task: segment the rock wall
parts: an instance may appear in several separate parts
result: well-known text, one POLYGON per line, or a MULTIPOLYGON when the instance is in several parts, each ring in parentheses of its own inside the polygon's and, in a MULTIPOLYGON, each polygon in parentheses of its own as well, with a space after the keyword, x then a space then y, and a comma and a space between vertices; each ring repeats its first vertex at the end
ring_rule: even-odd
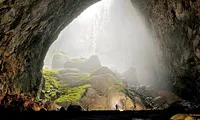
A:
POLYGON ((163 57, 168 68, 169 72, 169 80, 172 82, 173 90, 185 99, 196 100, 198 101, 200 99, 198 94, 200 93, 199 89, 200 79, 200 38, 200 26, 199 28, 200 22, 200 0, 139 0, 141 1, 136 0, 132 0, 134 6, 138 8, 146 18, 152 28, 156 34, 157 41, 162 50, 163 57))
POLYGON ((33 91, 37 90, 41 80, 42 75, 40 71, 43 66, 43 61, 49 47, 52 43, 57 37, 61 30, 66 26, 74 19, 84 10, 91 5, 100 0, 36 0, 1 0, 0 3, 0 80, 1 94, 7 92, 13 92, 17 90, 19 92, 24 92, 33 91))

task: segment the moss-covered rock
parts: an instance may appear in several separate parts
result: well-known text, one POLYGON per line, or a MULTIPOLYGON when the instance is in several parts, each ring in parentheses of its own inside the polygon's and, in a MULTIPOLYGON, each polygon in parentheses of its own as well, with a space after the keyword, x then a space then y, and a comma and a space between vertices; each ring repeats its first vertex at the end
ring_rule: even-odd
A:
POLYGON ((82 86, 71 88, 65 89, 62 91, 62 95, 57 99, 54 101, 57 103, 67 102, 70 103, 78 103, 82 96, 85 92, 87 88, 91 87, 91 85, 89 84, 87 84, 82 86))
MULTIPOLYGON (((66 80, 66 83, 62 83, 63 80, 60 80, 63 78, 61 74, 59 74, 61 70, 60 69, 54 70, 45 70, 44 68, 43 73, 43 75, 45 79, 45 88, 46 89, 42 90, 42 94, 43 92, 46 100, 47 99, 54 100, 54 102, 59 103, 67 102, 68 103, 78 103, 78 99, 79 101, 82 95, 86 90, 88 88, 92 86, 90 84, 86 84, 78 85, 75 87, 71 87, 70 84, 73 84, 66 80), (62 86, 67 85, 64 87, 62 86)), ((86 79, 90 75, 86 73, 83 74, 70 73, 66 73, 64 75, 69 75, 75 76, 75 74, 76 74, 77 77, 79 77, 79 79, 77 79, 77 81, 82 81, 86 79)), ((74 83, 76 83, 76 79, 75 81, 74 79, 74 83)))
POLYGON ((59 52, 55 53, 53 56, 52 63, 52 67, 51 68, 53 69, 64 68, 64 63, 70 59, 63 53, 59 52))
POLYGON ((43 95, 44 93, 45 99, 50 99, 54 98, 55 99, 57 95, 57 93, 60 93, 60 89, 62 85, 57 81, 58 79, 59 74, 58 73, 59 70, 47 70, 43 69, 43 74, 45 81, 45 88, 46 89, 42 90, 43 95))
POLYGON ((122 92, 125 93, 126 89, 124 85, 122 84, 117 84, 113 86, 112 86, 107 90, 112 91, 122 92))
POLYGON ((59 74, 62 74, 60 75, 67 73, 80 73, 81 71, 75 68, 65 68, 60 70, 59 69, 59 74))
POLYGON ((89 73, 93 71, 95 69, 101 67, 101 64, 99 59, 98 56, 94 55, 92 56, 87 60, 81 58, 79 59, 74 59, 70 61, 65 62, 65 63, 64 67, 67 68, 75 68, 81 70, 83 72, 89 72, 89 73))
POLYGON ((118 76, 111 70, 107 67, 103 66, 95 69, 94 69, 90 76, 91 77, 97 75, 109 74, 113 76, 114 77, 116 78, 114 79, 120 79, 119 76, 118 76))
MULTIPOLYGON (((120 82, 120 78, 116 76, 114 72, 112 72, 109 68, 105 67, 98 67, 100 68, 95 68, 91 74, 86 72, 81 71, 73 68, 62 69, 50 70, 43 70, 44 77, 48 80, 46 80, 45 94, 45 98, 53 100, 56 103, 62 106, 66 107, 71 103, 80 105, 89 110, 109 110, 113 109, 113 105, 110 104, 115 97, 112 97, 116 95, 120 96, 121 94, 126 95, 123 93, 125 90, 124 85, 120 82), (57 96, 58 91, 60 94, 60 96, 57 96), (112 96, 108 98, 108 96, 112 96)), ((124 108, 130 109, 130 107, 128 108, 127 105, 132 105, 132 103, 128 98, 124 99, 124 101, 129 101, 122 104, 123 109, 124 108)), ((117 99, 120 98, 121 100, 121 97, 116 97, 117 99)), ((120 102, 122 101, 120 100, 116 100, 120 102)))
POLYGON ((102 95, 106 94, 108 90, 112 87, 116 85, 121 84, 119 80, 117 79, 112 75, 108 73, 109 74, 105 74, 93 76, 89 78, 88 79, 88 83, 91 84, 94 89, 98 91, 98 94, 102 95))

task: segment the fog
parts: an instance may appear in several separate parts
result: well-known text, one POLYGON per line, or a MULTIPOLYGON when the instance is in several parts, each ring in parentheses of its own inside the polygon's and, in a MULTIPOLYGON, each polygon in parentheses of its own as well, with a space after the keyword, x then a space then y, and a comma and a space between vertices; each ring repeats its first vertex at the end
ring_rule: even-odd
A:
POLYGON ((130 0, 104 0, 93 5, 87 9, 69 25, 62 31, 57 39, 51 46, 47 55, 45 59, 45 64, 50 64, 52 57, 53 53, 57 51, 63 51, 68 56, 72 58, 80 57, 89 58, 90 56, 95 54, 99 56, 102 65, 110 67, 111 69, 115 69, 119 72, 122 73, 131 67, 136 68, 136 72, 138 81, 142 84, 148 84, 156 81, 167 80, 166 76, 165 67, 162 62, 160 51, 155 39, 154 38, 152 30, 148 27, 144 19, 140 13, 133 6, 130 0))

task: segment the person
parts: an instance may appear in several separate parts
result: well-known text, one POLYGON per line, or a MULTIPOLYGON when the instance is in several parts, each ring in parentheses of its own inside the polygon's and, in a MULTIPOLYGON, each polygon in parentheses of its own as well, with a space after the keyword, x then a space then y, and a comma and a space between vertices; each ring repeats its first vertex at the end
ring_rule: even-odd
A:
POLYGON ((118 110, 118 105, 116 103, 115 108, 116 106, 116 110, 118 110))

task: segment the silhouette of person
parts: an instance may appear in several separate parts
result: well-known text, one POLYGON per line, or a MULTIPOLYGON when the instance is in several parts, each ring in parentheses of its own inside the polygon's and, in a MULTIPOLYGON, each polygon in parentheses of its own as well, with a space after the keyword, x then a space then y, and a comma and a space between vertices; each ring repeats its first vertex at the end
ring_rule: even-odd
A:
POLYGON ((118 105, 116 103, 115 108, 116 106, 116 110, 118 110, 118 105))

